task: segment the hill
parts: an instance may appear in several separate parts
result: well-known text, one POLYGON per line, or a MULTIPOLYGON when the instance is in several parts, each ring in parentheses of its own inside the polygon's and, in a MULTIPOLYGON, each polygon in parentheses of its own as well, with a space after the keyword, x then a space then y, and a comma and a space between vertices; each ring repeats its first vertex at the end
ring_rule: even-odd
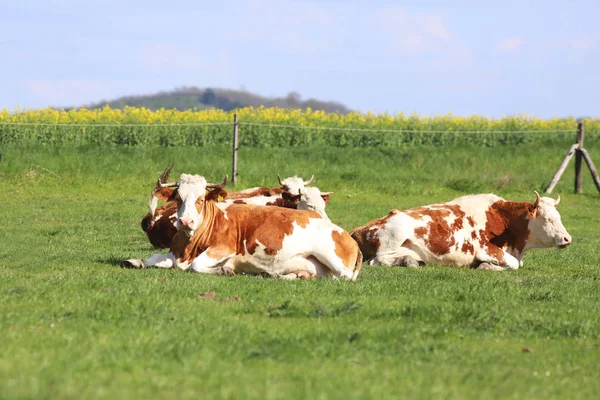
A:
POLYGON ((213 88, 182 87, 175 90, 146 95, 127 96, 108 101, 102 101, 86 106, 92 109, 101 108, 108 104, 111 108, 123 108, 127 106, 144 107, 154 110, 162 108, 183 110, 195 108, 200 109, 213 108, 222 109, 227 111, 248 106, 257 107, 261 106, 299 109, 305 109, 309 107, 314 110, 322 110, 328 112, 335 112, 346 114, 352 111, 344 105, 338 102, 317 100, 312 98, 303 101, 297 92, 290 92, 287 96, 271 98, 258 95, 242 90, 236 90, 213 88))

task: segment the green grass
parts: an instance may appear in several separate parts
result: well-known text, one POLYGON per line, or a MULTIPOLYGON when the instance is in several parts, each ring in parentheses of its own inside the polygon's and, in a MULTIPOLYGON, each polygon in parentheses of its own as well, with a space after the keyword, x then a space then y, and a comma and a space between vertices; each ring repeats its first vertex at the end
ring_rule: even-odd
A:
MULTIPOLYGON (((214 182, 230 171, 230 147, 188 148, 60 148, 34 147, 4 147, 0 170, 1 221, 0 236, 0 398, 241 398, 245 399, 406 398, 594 398, 600 391, 600 273, 597 249, 600 244, 599 196, 586 171, 583 195, 572 195, 573 164, 555 189, 563 199, 559 208, 574 243, 565 250, 533 250, 526 255, 524 269, 501 273, 429 266, 421 270, 365 266, 355 283, 326 280, 285 282, 248 276, 218 277, 167 270, 121 270, 117 263, 124 258, 149 256, 153 251, 139 226, 149 191, 165 165, 175 160, 174 176, 182 172, 201 173, 214 182), (216 298, 197 296, 215 290, 216 298)), ((333 148, 241 149, 239 188, 257 185, 277 186, 276 174, 316 176, 315 184, 323 190, 335 192, 327 211, 332 220, 348 230, 387 213, 391 207, 405 208, 451 199, 467 193, 493 192, 516 201, 534 200, 533 190, 542 191, 569 147, 565 145, 486 148, 337 149, 333 148)), ((587 147, 599 163, 600 148, 587 147)))

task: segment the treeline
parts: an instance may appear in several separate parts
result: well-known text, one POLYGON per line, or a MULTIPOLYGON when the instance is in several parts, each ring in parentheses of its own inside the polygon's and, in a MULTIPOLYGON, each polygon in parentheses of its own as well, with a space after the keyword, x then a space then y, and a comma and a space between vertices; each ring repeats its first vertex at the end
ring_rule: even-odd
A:
POLYGON ((175 90, 146 95, 127 96, 108 101, 102 101, 85 106, 91 109, 103 108, 107 105, 112 108, 121 109, 127 106, 147 108, 151 110, 166 109, 188 110, 194 108, 199 110, 213 108, 229 111, 240 108, 249 107, 276 107, 306 110, 308 108, 333 113, 346 114, 353 111, 341 103, 330 101, 323 101, 311 98, 306 100, 302 99, 300 93, 292 92, 284 97, 266 97, 254 94, 244 90, 238 90, 211 88, 183 87, 175 90))

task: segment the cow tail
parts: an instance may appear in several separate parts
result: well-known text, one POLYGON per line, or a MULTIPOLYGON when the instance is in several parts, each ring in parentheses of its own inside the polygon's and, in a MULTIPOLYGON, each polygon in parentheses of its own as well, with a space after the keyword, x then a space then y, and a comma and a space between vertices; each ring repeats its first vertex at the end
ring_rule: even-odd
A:
POLYGON ((361 248, 357 248, 358 253, 355 265, 355 269, 354 269, 352 277, 352 281, 355 281, 361 269, 363 260, 363 255, 360 249, 361 248))

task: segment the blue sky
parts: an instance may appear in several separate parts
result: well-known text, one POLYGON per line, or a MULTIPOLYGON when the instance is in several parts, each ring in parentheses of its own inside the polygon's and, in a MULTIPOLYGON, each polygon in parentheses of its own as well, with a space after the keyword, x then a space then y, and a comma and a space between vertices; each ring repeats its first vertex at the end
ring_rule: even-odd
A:
POLYGON ((293 90, 305 97, 339 101, 358 111, 418 113, 424 115, 446 114, 465 115, 479 114, 497 117, 522 113, 548 118, 556 116, 600 116, 600 1, 506 1, 500 2, 464 1, 306 1, 302 0, 194 1, 57 0, 39 1, 0 1, 0 108, 23 108, 76 106, 126 95, 149 93, 185 86, 239 88, 267 96, 283 96, 293 90))

